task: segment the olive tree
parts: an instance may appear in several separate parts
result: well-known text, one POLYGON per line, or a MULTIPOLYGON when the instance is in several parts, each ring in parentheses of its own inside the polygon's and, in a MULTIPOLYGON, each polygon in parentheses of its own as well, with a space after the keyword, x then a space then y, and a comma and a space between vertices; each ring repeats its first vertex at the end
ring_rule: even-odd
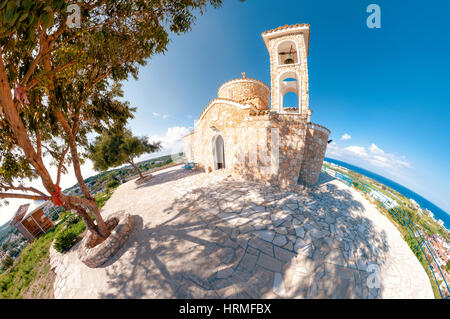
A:
POLYGON ((208 5, 218 7, 222 0, 83 0, 74 2, 80 13, 80 27, 67 23, 72 14, 65 0, 0 0, 0 198, 52 199, 53 203, 75 211, 83 218, 89 230, 104 238, 108 236, 109 232, 94 200, 84 182, 80 167, 83 161, 82 151, 87 145, 87 134, 94 132, 101 134, 107 128, 124 126, 134 110, 127 104, 118 100, 122 93, 120 83, 131 75, 137 79, 139 65, 143 65, 155 54, 164 53, 169 42, 169 33, 179 34, 189 31, 195 19, 194 12, 202 13, 208 5), (77 197, 63 194, 59 185, 61 174, 66 173, 68 165, 72 166, 83 196, 77 197), (44 190, 28 186, 30 180, 40 178, 44 190), (50 174, 50 168, 56 171, 54 180, 50 174), (43 158, 51 158, 50 165, 43 158), (91 213, 95 219, 90 218, 91 213))
POLYGON ((124 130, 126 129, 110 132, 106 132, 96 138, 95 142, 90 145, 88 157, 93 161, 94 169, 104 171, 110 168, 116 167, 127 163, 131 164, 142 179, 144 177, 141 171, 134 162, 134 159, 142 154, 155 152, 160 149, 160 142, 150 143, 145 136, 141 137, 133 136, 130 130, 124 130))

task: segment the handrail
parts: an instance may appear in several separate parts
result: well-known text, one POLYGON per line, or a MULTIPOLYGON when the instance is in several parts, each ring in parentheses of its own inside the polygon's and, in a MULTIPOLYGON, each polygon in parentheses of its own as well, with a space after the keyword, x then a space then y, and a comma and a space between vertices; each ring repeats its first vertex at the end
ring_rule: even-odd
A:
POLYGON ((350 187, 353 186, 360 189, 372 197, 381 204, 380 208, 385 206, 388 212, 392 214, 405 228, 410 238, 414 238, 417 241, 416 250, 419 246, 430 268, 442 299, 449 299, 450 297, 450 289, 445 277, 442 272, 442 271, 437 262, 435 257, 429 247, 427 242, 408 215, 399 208, 397 202, 383 194, 371 186, 363 182, 344 173, 339 172, 324 165, 322 165, 322 172, 348 183, 350 187), (447 288, 448 294, 445 298, 444 297, 442 292, 433 267, 430 262, 423 248, 424 243, 427 249, 438 269, 447 288), (416 231, 418 235, 415 234, 414 230, 416 231))

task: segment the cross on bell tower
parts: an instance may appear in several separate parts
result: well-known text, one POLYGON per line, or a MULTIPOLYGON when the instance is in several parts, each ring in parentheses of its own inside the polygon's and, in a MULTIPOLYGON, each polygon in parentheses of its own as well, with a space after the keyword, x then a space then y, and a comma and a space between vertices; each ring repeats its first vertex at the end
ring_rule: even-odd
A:
POLYGON ((306 115, 309 121, 311 113, 309 106, 309 99, 308 76, 307 59, 309 48, 310 25, 306 24, 297 24, 295 25, 279 27, 273 30, 265 31, 262 35, 270 56, 271 80, 271 111, 281 113, 291 113, 306 115), (286 97, 290 97, 289 103, 286 97))

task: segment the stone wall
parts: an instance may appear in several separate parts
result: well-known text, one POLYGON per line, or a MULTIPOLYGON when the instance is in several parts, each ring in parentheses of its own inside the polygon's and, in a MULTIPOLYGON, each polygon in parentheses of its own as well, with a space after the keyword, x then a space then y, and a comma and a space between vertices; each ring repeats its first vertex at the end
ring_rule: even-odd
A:
POLYGON ((225 167, 234 175, 245 179, 263 182, 267 184, 277 185, 292 190, 298 183, 300 173, 306 175, 299 180, 307 184, 316 184, 325 152, 329 131, 324 128, 307 123, 307 115, 270 113, 254 116, 250 115, 251 110, 238 108, 232 105, 222 104, 216 104, 203 115, 202 120, 198 122, 194 132, 184 138, 186 154, 189 161, 197 162, 199 168, 209 172, 215 169, 213 154, 213 141, 216 135, 221 135, 224 140, 225 167))
POLYGON ((307 128, 306 135, 305 158, 302 164, 299 182, 303 184, 312 185, 316 184, 318 180, 326 151, 328 139, 330 132, 329 130, 319 125, 311 123, 308 123, 307 128))

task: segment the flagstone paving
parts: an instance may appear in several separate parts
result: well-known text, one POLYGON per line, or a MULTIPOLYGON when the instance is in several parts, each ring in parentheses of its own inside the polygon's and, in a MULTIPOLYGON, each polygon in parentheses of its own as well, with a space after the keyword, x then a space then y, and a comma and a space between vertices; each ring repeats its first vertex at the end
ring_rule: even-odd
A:
POLYGON ((395 227, 355 190, 336 180, 329 179, 314 189, 300 194, 287 192, 271 186, 230 178, 225 170, 208 174, 182 171, 180 166, 157 172, 149 182, 138 186, 132 181, 120 186, 102 210, 105 217, 121 208, 139 216, 138 228, 127 243, 112 260, 100 268, 92 269, 79 262, 74 249, 63 256, 52 250, 51 258, 57 277, 54 287, 56 298, 433 298, 432 288, 424 270, 395 227))

